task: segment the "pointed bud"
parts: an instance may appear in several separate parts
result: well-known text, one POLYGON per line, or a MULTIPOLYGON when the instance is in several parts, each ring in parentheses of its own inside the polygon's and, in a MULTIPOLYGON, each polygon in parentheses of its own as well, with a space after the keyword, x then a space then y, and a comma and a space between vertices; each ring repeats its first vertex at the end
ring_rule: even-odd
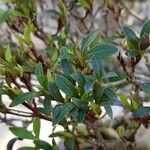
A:
POLYGON ((140 42, 140 48, 141 50, 145 50, 150 46, 150 42, 149 35, 147 34, 145 34, 141 37, 140 42))

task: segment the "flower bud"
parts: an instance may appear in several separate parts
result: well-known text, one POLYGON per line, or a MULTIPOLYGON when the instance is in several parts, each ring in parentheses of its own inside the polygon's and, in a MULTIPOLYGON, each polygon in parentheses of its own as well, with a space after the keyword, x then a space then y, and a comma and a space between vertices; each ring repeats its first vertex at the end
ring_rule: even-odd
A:
POLYGON ((140 48, 141 50, 145 50, 150 46, 150 42, 149 35, 147 34, 145 34, 141 37, 140 42, 140 48))

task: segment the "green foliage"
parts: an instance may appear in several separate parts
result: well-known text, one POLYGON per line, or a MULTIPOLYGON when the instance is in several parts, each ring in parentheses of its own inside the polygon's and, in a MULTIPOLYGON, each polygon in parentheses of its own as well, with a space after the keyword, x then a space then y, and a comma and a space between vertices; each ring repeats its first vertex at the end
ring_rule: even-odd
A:
POLYGON ((140 56, 140 54, 137 50, 131 49, 129 49, 126 54, 127 56, 132 58, 133 57, 140 56))
POLYGON ((145 34, 148 34, 149 36, 150 32, 150 20, 146 21, 148 22, 144 22, 146 23, 144 24, 140 34, 140 38, 141 37, 145 34))
POLYGON ((150 107, 141 107, 139 108, 135 111, 133 112, 133 116, 136 118, 144 117, 149 115, 150 111, 150 107))
POLYGON ((11 127, 10 130, 13 134, 20 138, 25 139, 34 139, 34 137, 30 131, 29 131, 24 128, 18 127, 11 127))
POLYGON ((146 83, 144 83, 143 89, 146 95, 147 94, 149 97, 150 93, 150 83, 148 82, 146 83))
POLYGON ((40 120, 39 118, 34 118, 33 121, 33 129, 35 136, 36 140, 37 139, 39 138, 41 125, 40 120))
POLYGON ((34 143, 36 147, 36 149, 39 149, 48 150, 52 149, 52 146, 48 143, 44 141, 40 140, 35 140, 34 143))
POLYGON ((53 125, 55 125, 60 122, 60 121, 64 119, 64 117, 70 113, 70 111, 74 109, 75 107, 76 106, 72 103, 69 102, 64 105, 65 106, 60 107, 58 111, 56 116, 55 117, 53 121, 53 125))
POLYGON ((23 93, 16 97, 10 105, 10 107, 13 107, 18 105, 26 101, 32 101, 37 95, 37 93, 35 92, 26 92, 28 93, 23 93))
POLYGON ((6 11, 0 10, 0 24, 1 24, 6 21, 7 21, 7 20, 11 15, 11 11, 9 10, 6 11))
POLYGON ((113 46, 115 45, 107 44, 100 44, 102 45, 98 45, 91 49, 85 53, 85 59, 88 59, 95 55, 100 57, 99 58, 99 59, 103 59, 108 57, 112 55, 118 51, 117 47, 113 46))
POLYGON ((138 48, 139 39, 136 35, 134 31, 130 28, 126 26, 123 27, 123 32, 127 39, 128 45, 129 43, 130 48, 133 48, 137 50, 138 48))
MULTIPOLYGON (((147 128, 149 126, 150 114, 150 106, 145 106, 144 102, 149 100, 150 90, 149 76, 145 77, 143 71, 139 76, 136 67, 139 63, 144 63, 140 60, 145 56, 150 44, 149 36, 150 32, 150 20, 146 21, 141 29, 141 32, 136 34, 133 29, 126 25, 120 24, 121 10, 124 5, 122 5, 123 1, 117 4, 112 0, 104 0, 103 5, 95 7, 98 3, 93 0, 73 0, 53 1, 54 7, 50 9, 47 1, 25 0, 6 0, 2 3, 7 6, 5 10, 0 9, 0 25, 2 26, 2 33, 0 37, 0 116, 5 116, 5 118, 0 117, 0 120, 5 121, 9 126, 11 132, 18 138, 15 140, 32 140, 34 147, 27 146, 19 148, 18 150, 58 150, 60 145, 55 141, 58 137, 62 139, 66 150, 87 149, 92 145, 92 149, 117 149, 112 146, 119 141, 128 148, 131 145, 135 146, 135 140, 136 133, 141 125, 147 128), (52 132, 49 137, 41 138, 41 132, 47 129, 42 126, 42 120, 45 120, 52 124, 52 132), (114 118, 114 106, 121 107, 125 112, 123 117, 114 118), (22 127, 17 127, 12 118, 6 117, 8 114, 21 117, 22 127), (110 134, 104 132, 110 132, 108 128, 112 128, 115 133, 119 135, 118 139, 112 138, 110 134), (11 101, 9 107, 2 95, 7 95, 11 101), (120 28, 110 29, 113 20, 120 28), (100 9, 106 11, 102 17, 101 21, 99 19, 100 9), (104 118, 108 116, 111 121, 111 127, 104 118), (59 124, 63 129, 63 131, 55 131, 59 124), (27 130, 29 124, 32 124, 32 131, 27 130), (51 32, 49 29, 50 25, 54 27, 51 32), (127 113, 128 122, 124 117, 127 113), (108 19, 111 13, 113 19, 108 19), (54 19, 58 25, 53 25, 54 19), (97 22, 103 22, 100 26, 97 22), (25 110, 20 108, 21 104, 25 110), (7 27, 6 31, 3 31, 7 27)), ((11 145, 11 140, 8 145, 11 145)), ((138 149, 134 147, 131 149, 138 149)))
POLYGON ((67 95, 70 97, 78 97, 78 93, 77 90, 73 84, 66 78, 60 75, 57 75, 56 78, 56 83, 59 88, 67 95))
POLYGON ((98 37, 99 39, 100 31, 98 30, 95 31, 89 34, 85 37, 83 39, 81 43, 81 51, 83 51, 83 52, 87 50, 92 44, 95 40, 97 40, 98 37))
POLYGON ((49 83, 48 85, 48 89, 50 93, 50 94, 54 99, 55 100, 59 101, 60 102, 64 102, 64 100, 59 90, 59 89, 55 83, 49 83))

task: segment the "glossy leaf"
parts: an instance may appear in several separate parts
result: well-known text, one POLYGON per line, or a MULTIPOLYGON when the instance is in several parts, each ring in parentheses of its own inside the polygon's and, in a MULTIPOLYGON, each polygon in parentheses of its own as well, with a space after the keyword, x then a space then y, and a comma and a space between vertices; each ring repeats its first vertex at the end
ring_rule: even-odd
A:
POLYGON ((108 57, 114 54, 118 51, 118 48, 111 44, 100 44, 102 45, 98 45, 91 49, 86 53, 84 57, 86 58, 84 59, 88 59, 92 58, 92 56, 96 55, 99 59, 103 59, 108 57))
POLYGON ((139 38, 137 37, 135 33, 130 27, 124 26, 122 30, 127 39, 127 41, 134 47, 132 48, 138 49, 139 42, 139 38))
POLYGON ((104 87, 103 87, 96 81, 95 83, 94 81, 93 90, 93 97, 95 101, 95 103, 100 104, 102 101, 102 96, 104 91, 104 87))
POLYGON ((149 96, 150 96, 150 83, 144 83, 143 89, 145 93, 149 96))
POLYGON ((33 121, 33 129, 36 139, 38 139, 40 134, 41 123, 39 118, 34 118, 33 121))
POLYGON ((63 72, 66 76, 70 76, 70 75, 73 71, 71 64, 71 62, 70 62, 66 59, 62 59, 61 62, 61 67, 63 71, 63 72))
POLYGON ((49 97, 48 95, 47 98, 46 96, 43 102, 44 110, 45 110, 47 115, 50 115, 52 111, 51 102, 50 98, 49 97))
POLYGON ((10 107, 13 107, 18 105, 26 101, 29 102, 27 101, 32 101, 38 94, 35 92, 25 92, 27 93, 23 93, 18 96, 14 99, 10 105, 10 107))
POLYGON ((150 107, 141 107, 139 108, 135 111, 133 113, 133 117, 137 118, 144 117, 148 115, 149 115, 150 111, 150 107))
POLYGON ((55 125, 59 123, 60 121, 64 119, 64 117, 66 117, 69 113, 69 112, 75 108, 75 105, 73 103, 67 102, 69 103, 63 104, 65 105, 61 107, 58 112, 55 118, 53 118, 53 125, 55 125))
POLYGON ((77 119, 78 123, 83 123, 86 115, 86 110, 80 109, 78 109, 77 119))
POLYGON ((34 138, 31 132, 24 128, 18 127, 11 127, 10 130, 14 135, 20 138, 27 139, 33 139, 34 138))
POLYGON ((111 107, 109 106, 104 106, 104 107, 106 111, 106 112, 111 119, 112 119, 113 115, 113 112, 111 107))
POLYGON ((85 110, 87 107, 87 102, 81 100, 76 98, 72 98, 72 103, 74 103, 77 107, 85 110))
POLYGON ((57 85, 67 96, 72 97, 78 97, 78 94, 77 90, 73 84, 66 78, 60 75, 57 75, 56 78, 56 83, 57 85))
POLYGON ((49 135, 49 137, 54 137, 52 138, 57 137, 72 137, 72 134, 70 132, 64 131, 57 131, 59 132, 55 132, 49 135))
POLYGON ((50 94, 54 99, 55 100, 59 102, 64 102, 64 100, 56 84, 54 83, 49 83, 48 88, 48 89, 50 93, 50 94))
POLYGON ((146 21, 148 22, 144 22, 146 23, 144 24, 140 34, 140 37, 142 37, 145 33, 149 35, 150 33, 150 20, 146 21))
POLYGON ((43 67, 41 63, 37 63, 39 64, 36 64, 35 69, 35 74, 37 77, 43 75, 44 74, 43 71, 43 67))
POLYGON ((43 88, 47 90, 48 84, 48 80, 46 75, 40 75, 38 76, 37 77, 37 78, 40 84, 43 88))
POLYGON ((36 147, 36 149, 49 150, 53 149, 52 148, 52 147, 48 142, 40 140, 35 140, 34 143, 36 147))
POLYGON ((85 91, 84 88, 84 87, 86 83, 86 79, 82 72, 79 70, 77 70, 76 73, 73 74, 72 77, 76 82, 77 80, 79 91, 80 91, 80 95, 83 95, 85 91))
POLYGON ((64 144, 67 149, 68 150, 74 150, 75 146, 75 142, 73 137, 69 137, 71 138, 68 137, 66 138, 65 139, 64 144))
POLYGON ((119 95, 119 99, 124 107, 128 109, 130 109, 130 105, 127 98, 124 93, 119 93, 118 97, 119 95))
POLYGON ((92 43, 93 41, 94 43, 94 39, 95 41, 98 37, 100 32, 100 30, 97 30, 89 34, 85 37, 83 39, 81 43, 81 51, 83 51, 83 52, 87 50, 87 49, 92 43))
POLYGON ((103 75, 104 70, 102 62, 98 56, 94 56, 92 59, 92 64, 94 71, 94 72, 96 79, 98 79, 100 81, 103 75))
POLYGON ((86 110, 78 108, 74 109, 71 113, 71 115, 74 121, 78 123, 83 123, 85 118, 86 112, 86 110))
POLYGON ((126 54, 127 56, 132 58, 133 57, 139 56, 140 55, 139 51, 131 49, 129 50, 128 50, 126 54))
POLYGON ((113 106, 115 103, 117 99, 118 101, 118 98, 115 92, 110 88, 105 88, 104 92, 103 92, 101 105, 106 106, 113 106))

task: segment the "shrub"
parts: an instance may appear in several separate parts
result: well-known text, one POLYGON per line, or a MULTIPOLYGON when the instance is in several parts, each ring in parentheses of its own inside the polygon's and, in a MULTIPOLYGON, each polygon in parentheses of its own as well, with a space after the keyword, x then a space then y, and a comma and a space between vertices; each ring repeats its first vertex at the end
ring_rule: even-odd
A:
POLYGON ((116 2, 112 0, 106 0, 98 7, 97 11, 94 10, 98 1, 74 0, 53 2, 53 9, 48 9, 46 1, 26 0, 12 0, 3 2, 8 10, 0 9, 0 22, 4 35, 1 35, 0 56, 0 73, 1 77, 0 92, 1 96, 0 105, 0 110, 1 120, 8 124, 12 133, 18 138, 8 143, 8 147, 10 150, 16 140, 25 139, 33 140, 35 147, 23 147, 18 150, 35 149, 54 150, 59 148, 55 141, 55 137, 59 137, 63 139, 66 150, 75 149, 83 149, 89 147, 92 149, 109 149, 121 145, 123 149, 136 148, 135 139, 135 135, 142 124, 146 129, 149 125, 150 115, 149 117, 150 107, 144 105, 144 99, 140 93, 143 92, 148 96, 150 95, 150 81, 143 79, 135 73, 136 66, 139 64, 150 44, 149 36, 150 32, 150 20, 143 24, 140 32, 136 34, 131 27, 120 24, 119 20, 122 16, 121 9, 127 9, 122 1, 116 2), (128 121, 123 117, 119 120, 114 122, 111 127, 118 136, 112 137, 108 132, 108 123, 102 121, 105 116, 109 116, 114 121, 112 106, 118 106, 130 114, 128 121), (41 120, 43 119, 53 123, 53 133, 48 137, 52 140, 52 144, 40 138, 41 120), (113 23, 119 27, 113 31, 106 27, 94 28, 96 17, 99 9, 106 13, 104 17, 106 25, 113 23), (13 124, 13 119, 5 117, 9 114, 25 118, 29 118, 27 121, 23 120, 22 128, 13 124), (47 22, 49 27, 55 21, 57 24, 51 33, 45 28, 47 22), (7 95, 12 103, 8 106, 2 95, 7 95), (60 124, 65 131, 55 132, 55 127, 60 124), (29 124, 33 124, 33 130, 29 131, 27 128, 29 124), (23 105, 26 109, 25 111, 21 110, 16 106, 23 105), (111 14, 113 19, 108 21, 107 16, 111 14), (43 42, 44 48, 38 48, 43 42))

